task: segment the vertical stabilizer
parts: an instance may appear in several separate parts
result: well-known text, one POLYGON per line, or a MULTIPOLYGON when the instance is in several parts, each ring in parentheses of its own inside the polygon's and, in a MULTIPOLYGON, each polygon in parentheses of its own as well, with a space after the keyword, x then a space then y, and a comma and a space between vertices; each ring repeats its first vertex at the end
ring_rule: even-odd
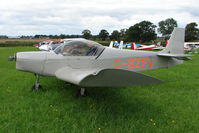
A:
POLYGON ((109 47, 112 48, 113 48, 113 41, 111 41, 109 47))
POLYGON ((135 43, 133 43, 135 42, 131 43, 131 50, 136 50, 136 48, 137 48, 135 43))
POLYGON ((123 49, 123 41, 120 41, 119 48, 119 49, 123 49))
POLYGON ((185 29, 181 28, 174 28, 174 29, 168 42, 168 45, 166 47, 161 53, 180 54, 184 54, 184 41, 185 33, 185 29))

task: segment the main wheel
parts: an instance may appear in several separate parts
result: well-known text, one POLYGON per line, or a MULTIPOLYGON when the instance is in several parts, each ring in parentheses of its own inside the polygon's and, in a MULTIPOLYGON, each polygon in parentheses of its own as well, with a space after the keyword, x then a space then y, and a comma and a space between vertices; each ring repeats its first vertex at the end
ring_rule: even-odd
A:
POLYGON ((34 90, 42 90, 42 86, 40 84, 37 88, 35 84, 34 84, 31 89, 34 90))
POLYGON ((82 88, 78 89, 78 90, 76 94, 76 97, 80 97, 81 95, 81 97, 89 95, 88 94, 88 92, 84 89, 86 88, 82 88))

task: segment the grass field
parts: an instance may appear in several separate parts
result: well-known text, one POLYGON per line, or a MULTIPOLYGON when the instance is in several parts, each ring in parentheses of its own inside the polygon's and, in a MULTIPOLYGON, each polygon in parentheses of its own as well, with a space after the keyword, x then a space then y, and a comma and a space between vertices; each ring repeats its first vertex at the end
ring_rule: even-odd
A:
POLYGON ((88 88, 89 95, 86 97, 76 98, 74 95, 78 88, 78 87, 67 85, 64 82, 53 77, 41 77, 40 81, 45 91, 29 91, 35 80, 34 74, 22 72, 15 70, 15 62, 8 62, 7 57, 19 51, 26 51, 37 50, 32 47, 0 47, 0 133, 73 133, 96 133, 100 132, 105 133, 184 133, 195 133, 199 132, 199 55, 195 54, 192 61, 185 61, 184 64, 167 69, 160 69, 142 72, 155 77, 165 81, 165 82, 161 84, 130 87, 95 88, 88 88))

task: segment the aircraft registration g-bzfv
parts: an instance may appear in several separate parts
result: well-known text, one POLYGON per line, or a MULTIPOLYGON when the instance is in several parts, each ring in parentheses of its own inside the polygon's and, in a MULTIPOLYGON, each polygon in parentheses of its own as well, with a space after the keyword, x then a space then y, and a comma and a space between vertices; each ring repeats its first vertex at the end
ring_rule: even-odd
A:
POLYGON ((128 86, 148 84, 154 83, 158 83, 162 82, 161 80, 142 74, 136 72, 138 71, 154 69, 171 67, 183 63, 183 59, 188 59, 190 55, 184 55, 184 29, 180 28, 175 28, 172 34, 168 44, 164 50, 159 52, 130 50, 124 50, 106 47, 96 42, 82 39, 78 40, 79 39, 68 41, 64 44, 59 46, 53 51, 47 52, 43 51, 31 52, 19 52, 13 57, 9 57, 9 61, 10 60, 16 59, 16 69, 18 70, 25 71, 37 74, 37 78, 36 82, 32 88, 37 89, 40 87, 39 82, 39 75, 46 76, 54 76, 60 79, 79 86, 82 87, 93 87, 116 86, 128 86))

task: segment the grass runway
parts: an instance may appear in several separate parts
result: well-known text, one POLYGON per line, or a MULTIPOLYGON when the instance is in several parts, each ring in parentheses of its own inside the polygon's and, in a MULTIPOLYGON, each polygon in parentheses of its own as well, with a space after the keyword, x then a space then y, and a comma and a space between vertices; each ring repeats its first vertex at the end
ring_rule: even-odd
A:
POLYGON ((164 81, 164 83, 159 84, 129 87, 88 88, 89 95, 87 97, 77 98, 74 95, 78 88, 79 87, 67 85, 64 81, 59 80, 54 77, 41 77, 40 82, 45 91, 31 91, 30 89, 36 80, 34 74, 18 71, 15 68, 15 62, 8 62, 7 57, 19 51, 31 51, 36 49, 32 47, 4 47, 0 49, 0 132, 3 133, 82 133, 158 133, 194 133, 199 132, 199 54, 194 54, 193 60, 185 61, 184 64, 169 68, 170 69, 159 69, 142 72, 144 73, 160 79, 164 81))

